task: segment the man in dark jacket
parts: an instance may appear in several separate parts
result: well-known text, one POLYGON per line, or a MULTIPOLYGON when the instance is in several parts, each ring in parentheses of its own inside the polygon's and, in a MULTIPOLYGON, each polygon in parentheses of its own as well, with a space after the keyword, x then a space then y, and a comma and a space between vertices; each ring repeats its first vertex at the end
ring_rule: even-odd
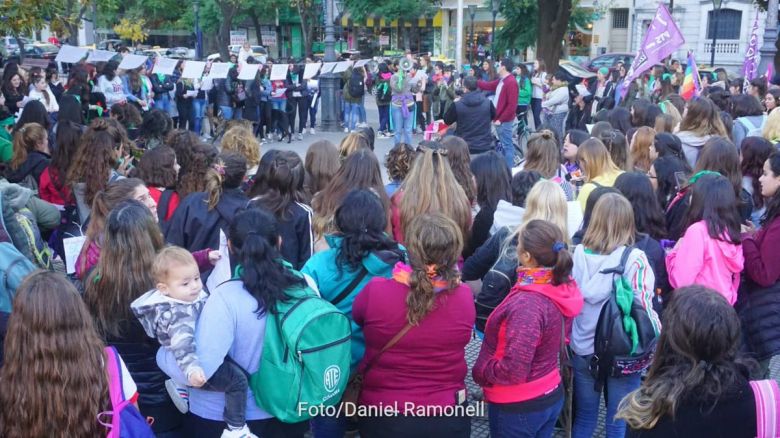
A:
POLYGON ((469 146, 469 151, 472 155, 490 151, 495 149, 495 140, 491 132, 491 124, 495 114, 495 108, 493 104, 482 92, 478 90, 476 77, 470 76, 464 79, 465 94, 452 105, 444 115, 444 122, 449 125, 457 123, 455 134, 465 140, 469 146))

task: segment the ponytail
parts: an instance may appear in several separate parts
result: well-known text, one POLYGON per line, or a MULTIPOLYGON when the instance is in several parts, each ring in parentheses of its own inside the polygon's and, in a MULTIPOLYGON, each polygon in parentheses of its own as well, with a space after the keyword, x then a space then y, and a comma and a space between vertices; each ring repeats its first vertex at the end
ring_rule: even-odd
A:
POLYGON ((215 162, 206 174, 206 185, 205 189, 208 199, 208 210, 213 210, 219 202, 224 189, 234 189, 239 187, 243 181, 247 171, 247 160, 243 155, 233 152, 224 152, 217 157, 215 162))
POLYGON ((572 256, 568 249, 566 244, 561 241, 555 243, 560 244, 561 248, 556 252, 556 260, 552 271, 553 275, 552 284, 556 286, 568 282, 570 279, 571 272, 573 267, 573 261, 572 256))
POLYGON ((205 179, 205 190, 208 200, 208 210, 213 210, 219 202, 222 192, 222 187, 224 170, 224 166, 218 158, 216 163, 207 171, 205 179))
POLYGON ((43 142, 47 133, 44 127, 37 123, 27 123, 20 128, 14 135, 13 140, 13 153, 10 165, 11 170, 17 170, 26 160, 29 153, 35 151, 38 145, 43 142))

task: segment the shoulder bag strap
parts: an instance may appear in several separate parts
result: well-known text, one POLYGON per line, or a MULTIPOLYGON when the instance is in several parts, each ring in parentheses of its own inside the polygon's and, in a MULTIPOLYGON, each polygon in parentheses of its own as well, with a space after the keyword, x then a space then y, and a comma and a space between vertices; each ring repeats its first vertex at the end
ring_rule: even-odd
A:
POLYGON ((157 210, 159 223, 164 223, 168 214, 171 200, 175 191, 172 189, 167 189, 167 188, 161 191, 160 199, 157 210))
POLYGON ((118 355, 114 347, 110 346, 104 347, 104 352, 106 359, 106 369, 109 379, 109 392, 113 407, 115 408, 123 402, 124 398, 122 388, 122 383, 121 366, 119 362, 118 355))
POLYGON ((368 361, 365 368, 363 369, 362 373, 364 376, 377 361, 382 354, 391 348, 400 341, 401 338, 412 328, 412 324, 408 323, 376 354, 370 361, 368 361))
POLYGON ((776 437, 780 431, 780 403, 780 390, 776 381, 771 379, 769 380, 750 381, 750 385, 754 393, 756 406, 757 430, 757 438, 763 438, 776 437))
POLYGON ((331 302, 331 304, 336 305, 342 301, 354 291, 354 290, 366 276, 368 273, 367 269, 361 265, 361 270, 350 283, 346 286, 344 290, 335 297, 331 302))

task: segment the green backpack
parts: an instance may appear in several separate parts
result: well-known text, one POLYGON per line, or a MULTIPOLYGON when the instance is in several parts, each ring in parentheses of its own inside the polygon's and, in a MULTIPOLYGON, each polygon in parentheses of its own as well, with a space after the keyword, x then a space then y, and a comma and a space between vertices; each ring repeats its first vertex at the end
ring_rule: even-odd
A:
POLYGON ((293 423, 311 419, 312 407, 334 405, 339 402, 349 377, 351 358, 351 324, 348 318, 333 305, 320 297, 313 289, 306 287, 288 290, 289 301, 276 303, 275 311, 268 311, 264 341, 259 369, 250 376, 250 386, 259 407, 283 422, 293 423))

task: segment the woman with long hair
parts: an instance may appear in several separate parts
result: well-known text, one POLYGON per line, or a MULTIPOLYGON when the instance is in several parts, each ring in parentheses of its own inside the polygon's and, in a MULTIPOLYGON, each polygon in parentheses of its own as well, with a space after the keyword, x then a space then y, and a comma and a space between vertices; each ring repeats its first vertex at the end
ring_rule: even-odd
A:
POLYGON ((71 190, 66 183, 66 179, 73 160, 78 154, 81 144, 82 126, 70 121, 58 123, 56 146, 52 154, 52 159, 47 168, 42 172, 40 179, 39 196, 46 201, 58 205, 75 205, 75 200, 72 196, 71 190))
POLYGON ((25 125, 14 134, 13 141, 13 155, 8 167, 10 171, 6 176, 9 182, 18 183, 32 190, 37 193, 40 186, 41 175, 48 166, 51 160, 47 130, 37 123, 30 123, 25 125))
POLYGON ((676 134, 681 141, 686 160, 691 168, 695 167, 701 149, 708 140, 713 136, 729 137, 720 117, 720 111, 716 105, 708 98, 700 98, 689 102, 680 126, 680 131, 676 134))
POLYGON ((734 144, 740 147, 743 140, 749 136, 759 135, 762 131, 767 118, 763 108, 759 100, 748 95, 731 96, 731 109, 730 114, 733 119, 733 138, 734 144))
POLYGON ((577 153, 577 158, 584 175, 585 184, 581 188, 578 197, 578 201, 583 212, 585 209, 588 197, 593 190, 598 187, 610 187, 614 185, 614 182, 623 171, 613 162, 609 151, 599 139, 592 138, 581 144, 577 153))
POLYGON ((654 190, 660 206, 663 212, 666 212, 669 205, 675 197, 680 189, 678 186, 677 175, 682 175, 685 179, 689 176, 686 170, 687 163, 672 156, 665 156, 655 159, 647 174, 654 190))
POLYGON ((311 144, 307 150, 304 161, 304 168, 306 172, 304 182, 304 186, 307 196, 311 199, 318 193, 325 188, 335 175, 341 165, 338 150, 334 144, 327 140, 318 140, 311 144))
POLYGON ((761 137, 746 137, 741 144, 740 157, 740 168, 742 176, 742 189, 750 195, 753 202, 753 209, 750 219, 752 223, 758 225, 766 210, 764 197, 761 192, 760 178, 763 174, 764 168, 766 161, 775 149, 772 143, 761 137))
POLYGON ((171 219, 181 200, 180 196, 176 191, 176 184, 180 167, 173 149, 167 146, 161 146, 144 153, 139 162, 133 175, 142 180, 148 189, 149 193, 157 206, 159 222, 163 223, 171 219))
MULTIPOLYGON (((365 352, 365 340, 361 327, 357 325, 352 317, 352 304, 365 285, 374 277, 391 278, 393 267, 399 262, 405 262, 405 250, 385 233, 387 219, 380 198, 370 190, 360 189, 348 193, 342 205, 337 209, 335 217, 336 233, 326 236, 330 249, 314 254, 300 271, 312 278, 317 285, 321 296, 332 303, 352 320, 352 372, 355 371, 365 352)), ((312 430, 315 437, 343 436, 347 426, 345 417, 329 417, 321 416, 312 420, 312 430)))
POLYGON ((555 132, 558 139, 562 138, 565 130, 566 119, 569 112, 569 104, 570 100, 569 85, 566 75, 559 71, 552 75, 551 87, 550 91, 546 94, 542 104, 542 110, 545 116, 544 121, 545 126, 555 132))
POLYGON ((441 148, 437 142, 422 142, 421 150, 404 182, 401 187, 392 198, 392 229, 394 240, 400 243, 404 243, 405 228, 413 218, 425 213, 434 212, 440 212, 454 220, 459 226, 464 242, 469 239, 472 221, 471 208, 466 197, 465 193, 455 178, 447 159, 447 151, 441 148))
POLYGON ((698 173, 692 186, 690 201, 685 218, 686 229, 684 234, 672 250, 667 253, 666 260, 670 283, 674 288, 698 284, 717 290, 732 305, 736 302, 741 272, 744 267, 744 259, 741 246, 740 221, 736 198, 731 182, 725 177, 714 172, 709 171, 698 173))
POLYGON ((239 189, 246 175, 247 165, 244 156, 234 152, 221 153, 206 175, 206 186, 205 191, 192 193, 182 200, 164 230, 166 239, 171 244, 185 248, 192 252, 209 248, 214 249, 219 248, 220 230, 225 231, 235 216, 238 210, 246 206, 249 198, 239 189))
POLYGON ((564 138, 562 151, 563 163, 568 175, 566 179, 576 181, 582 179, 581 171, 577 159, 577 153, 580 145, 589 139, 590 135, 588 132, 574 129, 567 132, 564 138))
MULTIPOLYGON (((236 269, 236 276, 233 281, 224 282, 212 291, 199 317, 195 337, 200 364, 208 380, 228 356, 249 374, 256 373, 259 369, 268 312, 275 312, 277 303, 288 299, 293 290, 314 294, 307 286, 306 281, 286 264, 278 250, 280 235, 273 215, 261 209, 252 208, 238 212, 226 229, 229 245, 230 259, 236 269)), ((225 398, 222 393, 190 387, 189 398, 189 415, 185 418, 182 436, 218 438, 226 427, 223 417, 225 398)), ((303 438, 309 423, 286 424, 272 417, 258 406, 250 388, 246 403, 246 422, 252 433, 264 437, 303 438)), ((156 363, 176 381, 183 383, 187 380, 172 353, 161 352, 156 363)))
MULTIPOLYGON (((596 204, 582 243, 576 247, 573 258, 574 264, 572 275, 580 288, 585 304, 581 312, 574 320, 570 345, 574 355, 572 359, 574 371, 574 414, 573 437, 589 437, 593 435, 597 422, 600 405, 601 392, 594 388, 595 380, 590 371, 590 360, 595 350, 594 344, 598 319, 602 308, 613 292, 615 274, 602 272, 619 265, 625 251, 629 251, 622 278, 632 285, 633 298, 641 304, 650 318, 656 333, 660 332, 660 323, 652 305, 654 286, 654 275, 644 252, 632 247, 636 236, 634 216, 631 204, 621 194, 609 193, 602 196, 596 204)), ((615 417, 620 400, 631 391, 639 387, 642 370, 618 377, 608 376, 603 386, 608 396, 606 400, 606 438, 616 438, 625 436, 625 423, 615 417)))
POLYGON ((388 196, 391 197, 400 187, 410 170, 417 153, 416 149, 410 145, 403 143, 398 143, 392 147, 385 157, 385 165, 390 181, 385 187, 388 196))
POLYGON ((729 180, 733 187, 737 201, 737 205, 742 222, 746 221, 750 218, 753 211, 753 200, 749 192, 742 187, 742 174, 740 168, 740 154, 738 149, 727 139, 719 137, 714 137, 707 141, 701 151, 700 155, 693 172, 695 174, 702 171, 714 171, 724 176, 729 180))
POLYGON ((207 175, 213 164, 218 154, 217 148, 209 144, 203 143, 193 132, 177 130, 171 132, 166 139, 166 144, 174 150, 177 161, 180 166, 176 191, 182 199, 186 198, 190 193, 201 192, 206 189, 207 175))
MULTIPOLYGON (((525 158, 518 167, 512 169, 513 173, 522 170, 539 172, 543 177, 559 184, 566 194, 567 201, 573 201, 575 198, 575 191, 571 184, 566 180, 567 170, 561 163, 561 157, 560 148, 553 132, 549 130, 543 130, 530 136, 527 146, 527 152, 525 158)), ((566 137, 571 141, 572 131, 568 131, 566 137)), ((579 147, 575 145, 574 148, 579 147)))
POLYGON ((260 144, 250 129, 242 125, 236 125, 229 128, 224 134, 220 145, 223 152, 236 152, 244 156, 247 162, 248 167, 245 184, 246 192, 253 186, 260 162, 260 144))
POLYGON ((531 104, 532 114, 533 112, 534 128, 540 131, 542 123, 541 119, 542 109, 542 101, 546 92, 547 84, 547 74, 545 61, 541 59, 534 60, 533 74, 531 80, 533 86, 531 104))
POLYGON ((463 257, 467 258, 489 238, 495 212, 499 201, 511 201, 511 175, 502 156, 493 150, 475 157, 471 164, 471 170, 474 175, 477 187, 477 203, 480 209, 474 218, 471 228, 471 235, 465 247, 463 257))
POLYGON ((178 429, 183 418, 169 398, 164 384, 166 377, 154 363, 159 345, 148 338, 140 322, 133 314, 130 307, 131 302, 156 286, 152 274, 152 265, 156 254, 165 244, 155 219, 148 207, 135 200, 127 200, 120 203, 111 211, 106 220, 99 262, 96 267, 86 278, 84 300, 92 316, 99 334, 108 345, 114 346, 125 359, 131 375, 140 387, 138 405, 143 417, 154 417, 153 430, 157 435, 178 429))
POLYGON ((626 421, 630 429, 627 436, 633 438, 713 436, 726 436, 736 438, 751 438, 757 436, 756 401, 749 382, 748 363, 738 356, 741 339, 740 320, 737 314, 719 294, 708 288, 696 285, 677 289, 671 302, 664 314, 664 326, 659 338, 653 362, 641 387, 631 393, 621 402, 618 417, 626 421))
POLYGON ((312 217, 313 213, 309 205, 304 189, 305 170, 302 161, 296 152, 290 151, 272 150, 265 153, 260 161, 258 176, 249 194, 251 198, 250 205, 265 209, 275 216, 279 233, 282 237, 280 251, 286 261, 290 263, 296 270, 300 269, 311 256, 313 252, 312 217))
POLYGON ((27 93, 27 87, 19 73, 19 72, 8 75, 3 74, 8 78, 4 78, 2 88, 2 93, 5 98, 6 106, 12 113, 16 113, 18 111, 24 106, 23 101, 24 98, 27 93))
POLYGON ((656 132, 653 128, 643 126, 639 128, 632 138, 629 147, 629 162, 634 171, 646 173, 649 169, 652 162, 650 155, 650 149, 654 144, 656 132))
POLYGON ((631 130, 625 134, 617 129, 610 129, 601 132, 598 137, 593 136, 602 142, 609 152, 612 162, 620 169, 625 171, 630 170, 629 161, 629 154, 626 134, 631 134, 631 130))
POLYGON ((100 76, 98 78, 96 87, 96 91, 101 92, 105 96, 107 107, 110 108, 116 104, 125 104, 127 100, 122 81, 116 71, 119 64, 115 61, 108 61, 105 65, 100 76))
POLYGON ((767 117, 767 119, 762 130, 762 136, 773 144, 776 145, 780 143, 780 111, 772 111, 767 117))
POLYGON ((468 144, 462 138, 455 136, 446 136, 441 142, 442 147, 447 150, 447 159, 450 164, 450 167, 458 183, 464 191, 473 210, 473 214, 476 214, 477 187, 476 186, 474 176, 470 168, 471 156, 470 158, 468 144))
POLYGON ((359 419, 360 436, 368 438, 386 436, 414 436, 464 438, 470 436, 470 418, 458 415, 448 417, 437 415, 431 408, 442 409, 458 405, 465 395, 465 379, 467 371, 464 349, 470 338, 475 318, 472 290, 461 282, 457 265, 463 246, 463 237, 459 225, 442 213, 423 213, 411 219, 406 230, 409 263, 396 265, 391 278, 374 277, 363 289, 353 303, 352 316, 365 335, 366 345, 365 354, 358 369, 364 373, 359 403, 365 406, 387 406, 395 403, 412 408, 428 410, 432 413, 421 417, 408 414, 391 417, 366 416, 359 419), (379 355, 380 350, 396 335, 401 336, 392 348, 379 355))
MULTIPOLYGON (((112 410, 103 343, 88 311, 76 289, 63 275, 48 271, 36 271, 28 276, 17 290, 13 309, 5 336, 5 361, 0 371, 0 381, 4 387, 0 394, 0 435, 9 438, 41 436, 103 437, 107 432, 107 428, 98 422, 98 413, 112 410)), ((135 383, 120 358, 124 398, 131 401, 138 396, 135 383)))

